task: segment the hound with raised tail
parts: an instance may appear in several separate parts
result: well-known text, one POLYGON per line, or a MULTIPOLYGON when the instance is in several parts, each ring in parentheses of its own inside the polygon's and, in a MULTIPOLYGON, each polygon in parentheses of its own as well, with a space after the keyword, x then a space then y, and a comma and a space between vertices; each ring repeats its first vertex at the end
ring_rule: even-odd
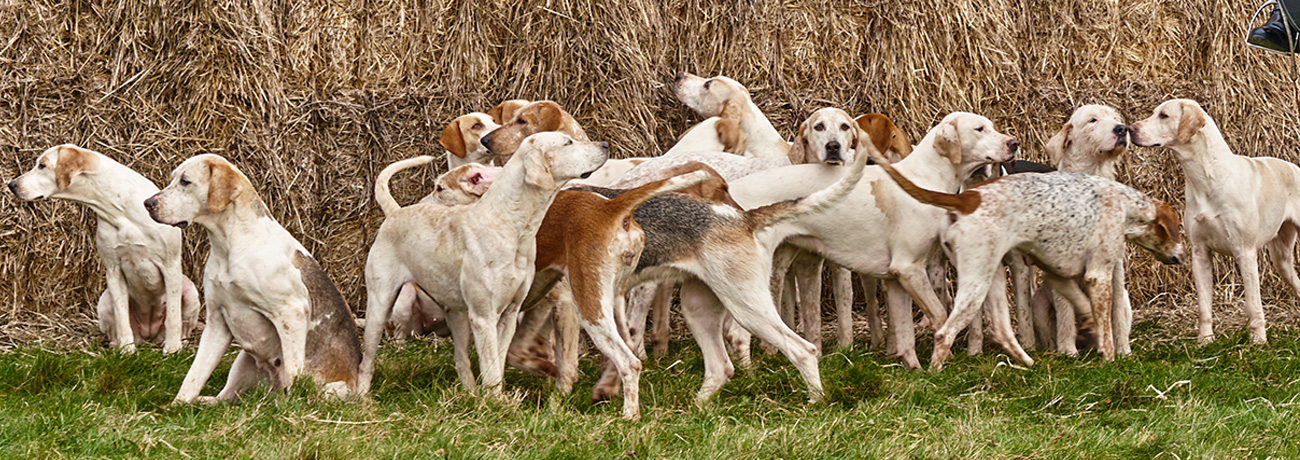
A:
POLYGON ((376 354, 387 318, 404 284, 413 282, 446 312, 454 341, 458 375, 467 389, 477 386, 468 362, 468 349, 471 332, 478 352, 482 385, 494 393, 500 391, 508 346, 517 325, 516 318, 534 277, 536 252, 535 238, 546 211, 563 185, 570 180, 589 175, 603 164, 608 156, 608 144, 578 141, 563 133, 549 132, 528 136, 479 201, 462 206, 445 206, 425 202, 393 210, 381 225, 369 253, 366 266, 367 305, 364 354, 359 375, 359 392, 368 393, 374 373, 376 354))
POLYGON ((1213 340, 1212 304, 1214 277, 1210 251, 1233 256, 1243 281, 1245 301, 1242 307, 1248 317, 1251 341, 1258 344, 1267 343, 1266 322, 1261 299, 1258 249, 1265 247, 1276 272, 1300 297, 1300 279, 1296 274, 1294 253, 1300 219, 1300 167, 1287 161, 1271 157, 1244 157, 1232 152, 1217 125, 1196 101, 1185 99, 1175 99, 1159 104, 1150 117, 1130 126, 1133 144, 1146 147, 1168 147, 1181 162, 1185 176, 1186 220, 1191 249, 1192 269, 1198 302, 1198 342, 1205 344, 1213 340))
POLYGON ((955 335, 972 321, 987 297, 995 340, 1024 365, 1034 364, 1015 339, 1007 306, 1004 273, 999 263, 1013 249, 1027 255, 1043 271, 1048 284, 1072 303, 1076 311, 1086 317, 1080 328, 1098 331, 1098 348, 1106 361, 1114 358, 1110 316, 1112 291, 1123 287, 1114 285, 1113 272, 1125 256, 1125 240, 1133 242, 1166 263, 1177 264, 1183 255, 1177 216, 1168 205, 1117 182, 1095 176, 1065 172, 1011 175, 993 180, 959 194, 936 192, 918 187, 887 162, 877 159, 886 172, 909 195, 920 202, 946 209, 941 236, 944 249, 958 272, 958 287, 952 313, 936 333, 931 368, 938 371, 950 354, 955 335))
POLYGON ((8 184, 9 189, 21 201, 35 201, 48 198, 63 199, 84 204, 96 214, 96 247, 106 271, 106 288, 99 298, 97 309, 100 330, 106 335, 110 346, 133 353, 137 341, 162 342, 164 353, 176 352, 182 347, 182 340, 195 325, 200 308, 196 286, 181 272, 181 230, 152 221, 142 202, 159 190, 153 182, 131 169, 100 153, 68 144, 48 148, 38 158, 34 168, 8 184))
POLYGON ((249 179, 226 159, 211 153, 190 158, 177 167, 168 186, 143 202, 154 221, 183 228, 194 222, 207 230, 211 248, 203 278, 207 317, 195 359, 175 398, 175 402, 214 401, 198 395, 233 340, 241 349, 230 370, 227 381, 215 400, 232 401, 264 380, 270 382, 272 389, 287 389, 301 373, 314 377, 328 395, 347 396, 357 391, 357 368, 360 358, 355 319, 335 286, 307 250, 284 228, 274 220, 249 179))

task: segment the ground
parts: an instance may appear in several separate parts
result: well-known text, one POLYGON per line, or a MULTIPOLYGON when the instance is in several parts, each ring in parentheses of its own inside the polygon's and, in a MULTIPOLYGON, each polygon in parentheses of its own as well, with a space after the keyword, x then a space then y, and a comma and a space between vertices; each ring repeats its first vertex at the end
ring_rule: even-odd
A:
MULTIPOLYGON (((1197 347, 1190 336, 1149 342, 1141 337, 1179 337, 1151 321, 1138 324, 1134 356, 1103 365, 1094 354, 1072 359, 1035 352, 1036 366, 1019 369, 1002 353, 957 357, 940 372, 904 370, 882 354, 861 349, 830 351, 820 360, 828 401, 810 406, 796 371, 781 357, 757 354, 755 370, 740 370, 707 407, 697 408, 690 402, 703 374, 698 351, 689 341, 677 340, 668 358, 647 361, 642 383, 643 420, 631 423, 618 419, 620 401, 593 405, 588 399, 597 360, 585 358, 579 384, 571 396, 556 395, 546 381, 515 371, 507 372, 506 397, 493 398, 463 392, 456 380, 448 341, 415 340, 382 348, 373 395, 365 401, 322 400, 307 383, 284 394, 259 391, 244 402, 213 407, 168 405, 192 360, 193 348, 169 357, 150 346, 131 356, 102 348, 50 348, 23 345, 0 355, 0 458, 164 457, 169 458, 798 458, 821 457, 1003 458, 1300 458, 1295 435, 1300 432, 1300 329, 1273 329, 1269 346, 1249 346, 1243 333, 1234 331, 1208 347, 1197 347)), ((216 394, 234 353, 209 381, 204 394, 216 394)))

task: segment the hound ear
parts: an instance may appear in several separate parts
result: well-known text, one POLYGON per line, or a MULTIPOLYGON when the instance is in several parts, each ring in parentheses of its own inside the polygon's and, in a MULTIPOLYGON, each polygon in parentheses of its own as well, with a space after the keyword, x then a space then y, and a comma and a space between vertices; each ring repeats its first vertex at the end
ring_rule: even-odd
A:
POLYGON ((214 214, 222 212, 240 193, 238 175, 230 165, 216 162, 209 162, 209 178, 207 204, 209 212, 214 214))
POLYGON ((1177 136, 1177 142, 1182 143, 1189 142, 1198 131, 1205 126, 1205 117, 1199 107, 1183 102, 1177 136))
POLYGON ((58 157, 55 169, 56 188, 62 190, 68 187, 73 177, 86 171, 91 170, 97 166, 98 159, 91 152, 72 146, 66 145, 60 147, 58 151, 58 157))
MULTIPOLYGON (((561 131, 564 119, 564 112, 556 102, 547 101, 537 106, 539 132, 548 131, 561 131)), ((574 133, 567 133, 571 135, 574 133)))
MULTIPOLYGON (((550 190, 555 188, 555 184, 554 179, 551 173, 548 157, 548 153, 537 148, 533 145, 527 145, 528 151, 522 152, 526 156, 525 169, 525 182, 536 187, 546 190, 550 190)), ((525 142, 532 143, 526 139, 525 142)))
POLYGON ((1181 241, 1180 229, 1181 225, 1177 215, 1170 206, 1162 201, 1154 200, 1156 203, 1156 223, 1162 230, 1167 238, 1176 243, 1181 241))
POLYGON ((807 156, 808 144, 807 139, 808 123, 806 119, 800 126, 798 132, 790 149, 788 155, 791 164, 803 164, 807 162, 807 156))
POLYGON ((443 131, 439 143, 442 146, 450 153, 460 158, 465 158, 466 154, 466 148, 460 128, 460 124, 459 119, 454 119, 443 131))
POLYGON ((956 120, 950 120, 939 127, 934 143, 934 148, 942 155, 949 159, 952 164, 957 165, 961 164, 962 156, 959 131, 956 120))
POLYGON ((487 112, 488 116, 492 119, 492 121, 498 125, 503 125, 507 120, 503 118, 505 106, 509 101, 504 101, 493 108, 487 112))
POLYGON ((722 151, 738 155, 743 155, 745 151, 745 140, 738 124, 732 119, 719 119, 715 125, 715 129, 719 140, 723 146, 722 151))
POLYGON ((1072 124, 1068 121, 1063 124, 1061 129, 1048 141, 1044 148, 1047 153, 1052 164, 1059 167, 1065 151, 1071 144, 1072 124))

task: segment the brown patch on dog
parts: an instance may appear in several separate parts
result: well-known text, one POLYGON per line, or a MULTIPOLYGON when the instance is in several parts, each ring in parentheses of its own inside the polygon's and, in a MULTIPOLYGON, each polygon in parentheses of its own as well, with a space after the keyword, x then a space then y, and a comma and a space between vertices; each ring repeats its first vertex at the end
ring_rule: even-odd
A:
POLYGON ((444 129, 438 143, 450 153, 460 158, 465 158, 466 154, 466 149, 461 124, 461 118, 458 117, 450 122, 444 129))
POLYGON ((307 369, 324 383, 343 382, 350 388, 355 388, 358 369, 361 357, 355 318, 335 285, 312 257, 299 250, 293 253, 293 265, 299 269, 302 281, 308 293, 309 312, 306 348, 307 369))
POLYGON ((896 216, 896 204, 889 193, 882 189, 882 185, 881 180, 874 180, 869 183, 871 193, 874 199, 874 204, 886 217, 891 222, 895 220, 896 216))
POLYGON ((683 193, 695 196, 711 201, 727 205, 739 210, 744 210, 729 194, 729 186, 723 177, 715 170, 703 162, 692 161, 665 170, 657 177, 665 179, 697 171, 705 171, 710 175, 709 179, 678 191, 678 193, 683 193))
POLYGON ((1161 231, 1157 232, 1157 236, 1174 244, 1181 243, 1181 224, 1177 215, 1167 203, 1159 200, 1153 200, 1156 207, 1156 223, 1161 231))
POLYGON ((893 161, 898 161, 910 155, 913 148, 905 133, 894 124, 887 116, 877 113, 861 115, 855 121, 859 127, 870 139, 875 148, 886 155, 893 161))
POLYGON ((56 188, 62 190, 68 187, 73 177, 85 171, 96 169, 98 165, 98 157, 89 151, 70 146, 61 146, 58 152, 58 159, 55 168, 56 188))
POLYGON ((1179 143, 1188 143, 1196 133, 1205 126, 1206 121, 1199 108, 1183 101, 1182 106, 1182 112, 1180 116, 1177 137, 1179 143))
POLYGON ((489 116, 496 124, 500 125, 513 118, 517 111, 521 108, 531 103, 531 101, 520 99, 505 100, 487 112, 489 116))

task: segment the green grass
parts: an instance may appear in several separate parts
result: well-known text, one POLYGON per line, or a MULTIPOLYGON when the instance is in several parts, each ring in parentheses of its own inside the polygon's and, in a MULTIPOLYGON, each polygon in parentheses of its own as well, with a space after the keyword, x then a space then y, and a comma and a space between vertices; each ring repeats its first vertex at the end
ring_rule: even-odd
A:
MULTIPOLYGON (((642 381, 642 421, 634 423, 619 420, 620 401, 593 405, 588 397, 596 372, 594 359, 583 360, 583 376, 572 395, 558 396, 545 381, 511 370, 507 372, 507 397, 483 397, 465 393, 457 383, 448 342, 412 341, 382 348, 374 395, 365 402, 321 399, 307 383, 285 394, 258 391, 241 403, 209 407, 168 405, 188 368, 194 350, 168 357, 149 347, 129 357, 107 350, 54 350, 24 347, 0 356, 0 458, 86 458, 90 457, 225 458, 721 458, 898 457, 921 458, 1300 458, 1300 330, 1274 330, 1268 347, 1250 346, 1240 333, 1199 349, 1190 339, 1151 346, 1141 341, 1143 333, 1159 326, 1140 324, 1134 356, 1101 366, 1093 355, 1072 359, 1035 353, 1038 364, 1027 370, 1010 366, 1006 355, 957 356, 940 373, 906 371, 876 351, 829 351, 820 363, 828 397, 825 403, 809 406, 798 374, 782 357, 757 354, 755 370, 739 371, 706 408, 696 408, 691 401, 702 376, 702 360, 690 341, 677 341, 669 358, 648 361, 642 381)), ((233 354, 209 381, 205 394, 216 394, 233 354)))

